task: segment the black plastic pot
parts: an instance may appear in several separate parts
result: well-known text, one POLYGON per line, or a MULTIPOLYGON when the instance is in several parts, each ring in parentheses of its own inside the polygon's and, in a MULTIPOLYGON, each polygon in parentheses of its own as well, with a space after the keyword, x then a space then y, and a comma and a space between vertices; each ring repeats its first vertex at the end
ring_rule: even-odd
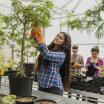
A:
POLYGON ((28 76, 34 76, 34 81, 37 81, 37 73, 34 72, 35 68, 35 65, 32 63, 23 63, 23 66, 25 71, 25 75, 28 76))
POLYGON ((99 93, 103 95, 104 95, 104 86, 103 84, 100 88, 99 86, 99 93))
POLYGON ((8 68, 8 69, 4 74, 4 76, 11 76, 16 75, 16 70, 15 72, 12 68, 8 68))
POLYGON ((25 74, 28 76, 32 76, 33 75, 34 65, 33 63, 23 63, 24 71, 25 69, 25 74))
POLYGON ((31 77, 25 77, 13 76, 9 76, 9 86, 10 94, 15 94, 17 97, 22 96, 31 96, 32 90, 33 78, 31 77))
POLYGON ((34 101, 28 102, 22 102, 16 101, 16 104, 34 104, 34 101))

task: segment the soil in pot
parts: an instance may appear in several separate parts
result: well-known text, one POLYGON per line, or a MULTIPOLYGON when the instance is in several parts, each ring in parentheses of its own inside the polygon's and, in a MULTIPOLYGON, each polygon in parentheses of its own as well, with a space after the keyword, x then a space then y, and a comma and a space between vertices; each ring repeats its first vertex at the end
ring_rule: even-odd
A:
POLYGON ((49 99, 40 99, 36 101, 36 104, 58 104, 54 101, 49 99))
POLYGON ((31 97, 20 97, 16 99, 16 104, 34 104, 34 100, 38 98, 34 96, 29 96, 31 97))

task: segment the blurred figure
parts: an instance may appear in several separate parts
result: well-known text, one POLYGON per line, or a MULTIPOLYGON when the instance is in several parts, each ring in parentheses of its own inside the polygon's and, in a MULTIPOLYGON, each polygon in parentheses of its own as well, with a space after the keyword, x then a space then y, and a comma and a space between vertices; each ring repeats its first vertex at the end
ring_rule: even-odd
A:
MULTIPOLYGON (((83 56, 78 53, 78 48, 80 48, 76 45, 73 45, 72 48, 71 63, 71 69, 72 79, 73 77, 79 75, 77 76, 81 75, 81 68, 85 67, 84 66, 83 56)), ((76 99, 79 99, 80 97, 80 96, 78 93, 76 99)))
POLYGON ((92 79, 94 77, 98 77, 101 75, 99 74, 100 70, 99 67, 104 65, 103 60, 104 59, 99 58, 99 48, 97 46, 93 46, 95 47, 92 47, 91 52, 91 57, 88 57, 86 63, 85 68, 87 69, 86 76, 90 79, 92 79))
POLYGON ((81 75, 81 68, 85 67, 84 66, 83 56, 78 53, 78 46, 77 45, 73 45, 72 48, 71 62, 71 70, 72 74, 76 74, 81 75))

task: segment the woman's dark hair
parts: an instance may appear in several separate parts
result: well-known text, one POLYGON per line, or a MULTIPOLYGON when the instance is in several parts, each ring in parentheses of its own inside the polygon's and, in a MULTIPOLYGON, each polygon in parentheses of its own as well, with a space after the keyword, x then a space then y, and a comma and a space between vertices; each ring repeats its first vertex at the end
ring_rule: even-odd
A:
POLYGON ((91 48, 91 52, 95 52, 99 53, 99 49, 98 46, 95 46, 91 48))
MULTIPOLYGON (((52 51, 60 51, 64 52, 66 56, 65 59, 65 60, 61 68, 60 69, 60 73, 62 80, 62 81, 64 88, 65 89, 70 87, 70 78, 71 80, 70 75, 70 67, 71 53, 71 39, 70 35, 65 32, 60 32, 58 35, 61 33, 64 35, 65 41, 59 48, 58 50, 54 50, 55 43, 54 45, 53 41, 48 47, 49 50, 52 51)), ((38 58, 38 65, 41 65, 42 58, 41 53, 38 58)), ((46 59, 46 67, 47 69, 48 62, 46 59)), ((39 66, 38 68, 40 69, 39 66)))

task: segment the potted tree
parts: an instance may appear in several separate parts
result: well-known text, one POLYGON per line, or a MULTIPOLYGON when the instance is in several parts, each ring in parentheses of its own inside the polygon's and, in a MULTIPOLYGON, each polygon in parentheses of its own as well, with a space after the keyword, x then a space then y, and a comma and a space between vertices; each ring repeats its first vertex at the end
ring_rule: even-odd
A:
MULTIPOLYGON (((51 15, 50 11, 51 12, 53 5, 51 1, 49 0, 34 0, 30 1, 28 5, 24 5, 20 0, 11 0, 11 4, 12 8, 11 15, 9 16, 5 16, 3 17, 5 24, 6 22, 6 26, 5 28, 7 40, 11 40, 16 42, 17 49, 15 51, 17 52, 18 60, 18 66, 17 68, 18 72, 18 76, 16 73, 16 76, 9 76, 9 84, 10 94, 14 94, 18 96, 29 96, 31 95, 32 87, 32 83, 33 79, 29 76, 27 78, 24 72, 23 62, 24 64, 26 61, 26 51, 29 47, 30 50, 32 46, 31 47, 30 43, 35 41, 31 40, 28 40, 27 36, 26 38, 26 33, 31 27, 31 22, 35 22, 36 24, 36 26, 40 26, 45 27, 49 26, 51 15)), ((36 51, 36 46, 33 42, 34 47, 34 51, 36 51)))

